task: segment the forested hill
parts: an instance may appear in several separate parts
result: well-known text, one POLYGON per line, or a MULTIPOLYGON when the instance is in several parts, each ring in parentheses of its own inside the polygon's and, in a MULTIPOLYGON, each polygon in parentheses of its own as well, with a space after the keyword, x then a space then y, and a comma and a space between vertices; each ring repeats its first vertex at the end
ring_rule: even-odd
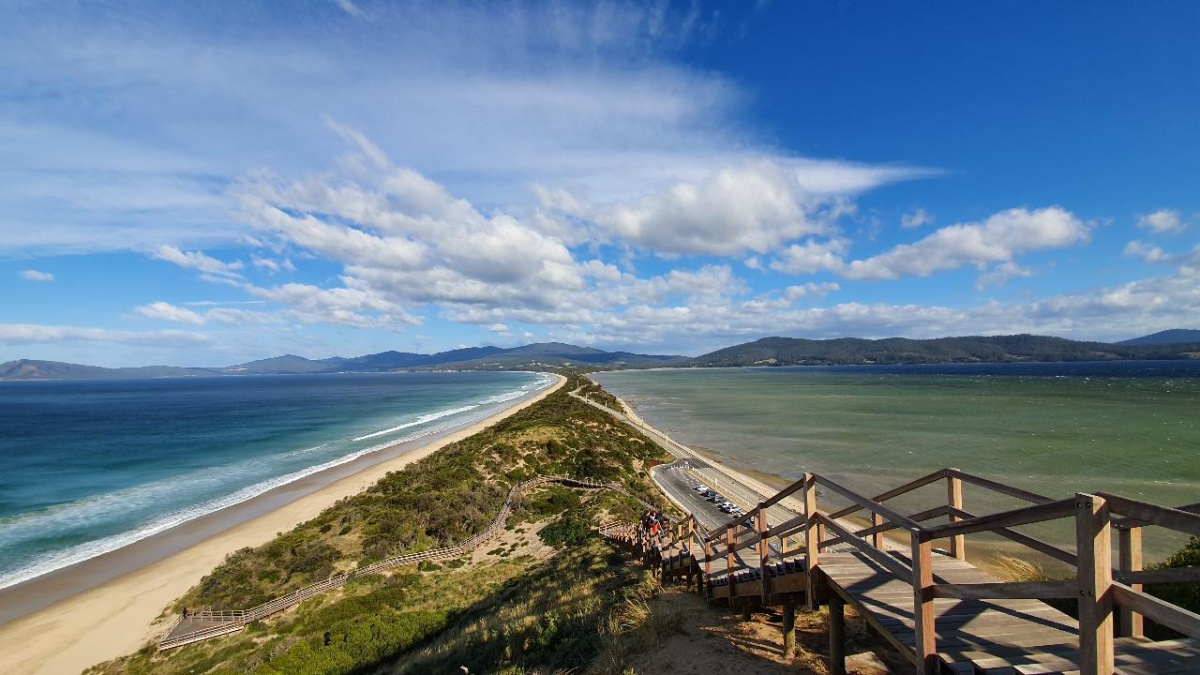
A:
POLYGON ((851 338, 820 340, 774 337, 726 348, 697 357, 687 364, 696 367, 749 366, 897 364, 1045 362, 1200 358, 1200 343, 1180 344, 1133 345, 1075 341, 1054 337, 1030 335, 953 337, 921 340, 896 338, 874 340, 851 338))

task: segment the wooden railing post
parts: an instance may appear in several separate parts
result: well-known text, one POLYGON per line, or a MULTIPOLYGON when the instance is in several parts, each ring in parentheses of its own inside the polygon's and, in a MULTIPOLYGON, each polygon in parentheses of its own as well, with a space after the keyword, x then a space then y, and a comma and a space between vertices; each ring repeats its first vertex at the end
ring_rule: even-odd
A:
MULTIPOLYGON (((1119 569, 1125 573, 1143 571, 1143 565, 1142 527, 1124 527, 1119 529, 1119 569)), ((1144 633, 1143 615, 1126 607, 1118 606, 1120 637, 1142 637, 1144 633)), ((1135 591, 1139 592, 1143 591, 1143 584, 1134 583, 1129 586, 1135 591)))
MULTIPOLYGON (((711 580, 712 566, 713 548, 711 540, 706 538, 704 541, 704 572, 702 576, 702 581, 705 585, 707 587, 707 583, 711 580)), ((707 601, 707 589, 706 589, 704 594, 707 601)))
MULTIPOLYGON (((872 545, 878 549, 883 550, 885 545, 883 533, 877 531, 872 534, 872 545)), ((872 527, 877 527, 883 525, 884 521, 883 517, 880 513, 871 512, 871 519, 872 527)))
POLYGON ((1111 541, 1110 514, 1106 500, 1094 495, 1079 493, 1076 497, 1076 539, 1078 560, 1080 667, 1081 675, 1112 675, 1114 668, 1113 620, 1112 614, 1111 541))
POLYGON ((818 606, 816 590, 816 576, 815 571, 819 565, 819 542, 818 537, 816 481, 813 474, 806 472, 804 476, 803 494, 805 522, 804 534, 805 538, 806 586, 806 600, 809 608, 815 610, 818 606))
POLYGON ((734 550, 735 538, 735 527, 728 527, 725 532, 726 558, 726 578, 728 582, 729 590, 729 596, 731 607, 734 596, 734 590, 733 573, 736 559, 734 550))
POLYGON ((760 502, 755 517, 755 528, 759 538, 757 545, 759 558, 760 588, 762 600, 765 604, 771 591, 768 576, 769 557, 770 553, 768 535, 769 527, 766 507, 760 502))
POLYGON ((831 675, 846 675, 845 654, 846 648, 844 602, 842 598, 835 593, 830 596, 829 607, 829 644, 830 664, 829 668, 831 675))
MULTIPOLYGON (((962 480, 955 475, 947 474, 947 487, 948 505, 961 511, 963 506, 962 480)), ((950 537, 950 552, 953 557, 959 560, 965 560, 965 535, 959 534, 950 537)), ((962 518, 953 513, 948 517, 951 523, 959 522, 962 518)))
POLYGON ((920 674, 935 675, 939 669, 936 644, 936 632, 934 608, 932 560, 932 541, 920 530, 913 528, 910 532, 912 563, 912 580, 914 603, 915 635, 914 649, 916 662, 916 672, 920 674))

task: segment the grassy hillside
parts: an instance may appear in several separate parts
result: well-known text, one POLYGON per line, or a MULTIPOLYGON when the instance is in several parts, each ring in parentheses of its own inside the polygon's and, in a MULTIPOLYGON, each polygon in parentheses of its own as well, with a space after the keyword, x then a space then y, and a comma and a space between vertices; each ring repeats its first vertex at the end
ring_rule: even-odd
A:
MULTIPOLYGON (((584 666, 600 652, 602 625, 611 609, 626 599, 621 589, 638 582, 643 574, 591 533, 591 526, 608 517, 634 518, 642 507, 637 501, 611 492, 580 492, 552 485, 527 495, 510 519, 506 536, 467 558, 403 568, 361 579, 234 635, 162 653, 147 650, 94 668, 93 673, 367 673, 384 666, 419 672, 438 672, 412 662, 469 665, 473 672, 521 671, 531 668, 584 666), (520 594, 538 596, 522 602, 536 610, 536 618, 502 620, 493 627, 471 633, 469 627, 487 624, 520 594)), ((577 379, 553 395, 482 432, 388 476, 364 493, 344 500, 312 520, 262 546, 235 552, 167 611, 174 614, 184 607, 245 608, 341 571, 399 553, 422 550, 459 542, 488 526, 511 486, 534 475, 560 474, 616 480, 650 500, 660 499, 645 481, 644 461, 659 458, 658 448, 597 410, 566 395, 568 390, 593 384, 577 379)))

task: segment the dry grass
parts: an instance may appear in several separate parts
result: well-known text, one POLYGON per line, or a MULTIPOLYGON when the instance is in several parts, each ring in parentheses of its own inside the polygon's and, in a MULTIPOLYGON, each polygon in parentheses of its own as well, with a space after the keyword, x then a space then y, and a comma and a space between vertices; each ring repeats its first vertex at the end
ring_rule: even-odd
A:
POLYGON ((1014 582, 1022 582, 1045 581, 1051 578, 1040 564, 1024 559, 1006 555, 995 555, 988 559, 988 565, 1004 580, 1014 582))

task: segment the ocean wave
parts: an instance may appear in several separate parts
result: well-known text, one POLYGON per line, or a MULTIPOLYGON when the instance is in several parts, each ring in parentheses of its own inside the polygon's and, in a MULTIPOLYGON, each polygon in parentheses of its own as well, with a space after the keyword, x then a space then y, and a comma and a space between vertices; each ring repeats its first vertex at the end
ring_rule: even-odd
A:
MULTIPOLYGON (((358 442, 444 419, 444 422, 401 438, 390 439, 305 468, 260 481, 229 494, 170 511, 128 530, 75 545, 38 554, 13 570, 0 570, 0 590, 127 546, 185 523, 252 499, 274 489, 400 443, 409 442, 481 421, 492 414, 491 407, 545 388, 555 381, 552 375, 533 383, 532 388, 493 396, 481 403, 425 414, 415 421, 351 439, 358 442), (476 415, 461 416, 472 411, 478 411, 476 415)), ((0 550, 29 541, 35 535, 96 527, 115 522, 114 516, 156 507, 183 492, 200 493, 218 490, 229 476, 269 472, 283 458, 294 458, 327 449, 327 443, 222 467, 211 467, 189 475, 117 491, 31 513, 0 520, 0 550)))
POLYGON ((450 409, 422 415, 414 421, 395 426, 351 439, 353 442, 357 442, 377 437, 423 424, 443 418, 463 413, 477 408, 481 404, 475 404, 471 405, 450 409))

